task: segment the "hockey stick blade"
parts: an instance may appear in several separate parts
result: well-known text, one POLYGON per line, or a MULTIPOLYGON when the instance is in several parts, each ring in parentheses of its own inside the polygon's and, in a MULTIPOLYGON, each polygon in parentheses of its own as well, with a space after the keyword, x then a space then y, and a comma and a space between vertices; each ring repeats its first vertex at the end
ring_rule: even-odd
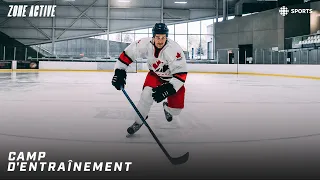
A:
POLYGON ((189 157, 189 152, 188 152, 182 156, 174 158, 170 156, 166 149, 164 148, 162 144, 154 133, 151 128, 148 124, 144 119, 143 117, 131 99, 123 88, 121 86, 121 89, 124 94, 136 112, 138 114, 140 118, 148 129, 157 143, 160 147, 161 149, 172 164, 177 165, 182 164, 188 161, 189 157))
POLYGON ((171 158, 170 160, 172 164, 176 165, 183 164, 188 161, 189 157, 189 152, 188 152, 182 156, 175 158, 171 158))

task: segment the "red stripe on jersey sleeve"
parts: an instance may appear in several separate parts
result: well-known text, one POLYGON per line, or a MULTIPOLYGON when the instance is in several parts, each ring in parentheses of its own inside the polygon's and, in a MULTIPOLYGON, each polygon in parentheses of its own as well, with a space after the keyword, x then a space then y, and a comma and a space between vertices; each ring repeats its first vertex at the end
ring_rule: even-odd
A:
POLYGON ((187 73, 186 72, 182 72, 182 73, 173 74, 173 78, 174 77, 178 79, 183 82, 185 82, 187 77, 187 73))
POLYGON ((120 55, 119 60, 128 66, 133 62, 131 58, 124 52, 126 51, 123 51, 120 55))

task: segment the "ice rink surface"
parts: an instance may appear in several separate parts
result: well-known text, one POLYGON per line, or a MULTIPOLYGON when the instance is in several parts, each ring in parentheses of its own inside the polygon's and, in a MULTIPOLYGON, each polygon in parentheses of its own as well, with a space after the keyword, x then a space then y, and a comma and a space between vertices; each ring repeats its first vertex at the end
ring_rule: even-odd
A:
MULTIPOLYGON (((121 178, 128 177, 132 179, 181 178, 252 177, 256 178, 267 177, 320 177, 320 81, 316 80, 277 77, 210 74, 189 74, 186 83, 186 91, 185 108, 178 119, 168 123, 165 119, 161 103, 154 103, 149 116, 148 123, 170 154, 177 157, 189 151, 190 157, 186 164, 175 166, 171 165, 145 126, 132 138, 126 138, 126 130, 133 122, 134 110, 121 91, 117 91, 111 84, 113 73, 103 72, 14 72, 10 73, 0 73, 0 140, 1 144, 0 158, 3 171, 7 170, 9 152, 36 152, 43 151, 47 152, 45 161, 63 162, 74 161, 99 162, 132 161, 130 172, 110 172, 80 173, 83 178, 121 178)), ((146 73, 128 73, 126 91, 137 105, 146 73)), ((44 175, 54 177, 72 177, 73 173, 25 174, 17 174, 1 172, 0 176, 43 177, 44 175)))

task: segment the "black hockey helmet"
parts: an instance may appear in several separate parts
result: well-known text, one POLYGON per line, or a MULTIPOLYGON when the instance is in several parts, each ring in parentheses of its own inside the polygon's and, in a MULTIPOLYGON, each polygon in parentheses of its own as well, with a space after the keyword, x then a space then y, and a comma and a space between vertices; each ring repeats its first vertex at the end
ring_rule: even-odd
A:
POLYGON ((152 33, 154 38, 156 34, 166 34, 167 38, 168 36, 168 34, 169 30, 166 24, 162 23, 156 23, 152 29, 152 33))

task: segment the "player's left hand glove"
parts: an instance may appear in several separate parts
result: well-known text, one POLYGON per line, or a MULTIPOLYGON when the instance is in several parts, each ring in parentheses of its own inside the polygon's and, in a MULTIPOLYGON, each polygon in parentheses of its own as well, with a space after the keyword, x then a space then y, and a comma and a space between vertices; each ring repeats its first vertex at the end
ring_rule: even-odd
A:
POLYGON ((155 88, 153 88, 153 91, 152 96, 154 100, 158 103, 162 101, 167 98, 167 97, 172 95, 176 93, 176 91, 173 86, 172 84, 168 83, 164 84, 163 84, 155 88))
POLYGON ((120 88, 122 87, 124 88, 126 84, 126 79, 127 75, 125 70, 121 69, 116 69, 114 75, 112 79, 112 85, 118 90, 122 89, 120 88))

